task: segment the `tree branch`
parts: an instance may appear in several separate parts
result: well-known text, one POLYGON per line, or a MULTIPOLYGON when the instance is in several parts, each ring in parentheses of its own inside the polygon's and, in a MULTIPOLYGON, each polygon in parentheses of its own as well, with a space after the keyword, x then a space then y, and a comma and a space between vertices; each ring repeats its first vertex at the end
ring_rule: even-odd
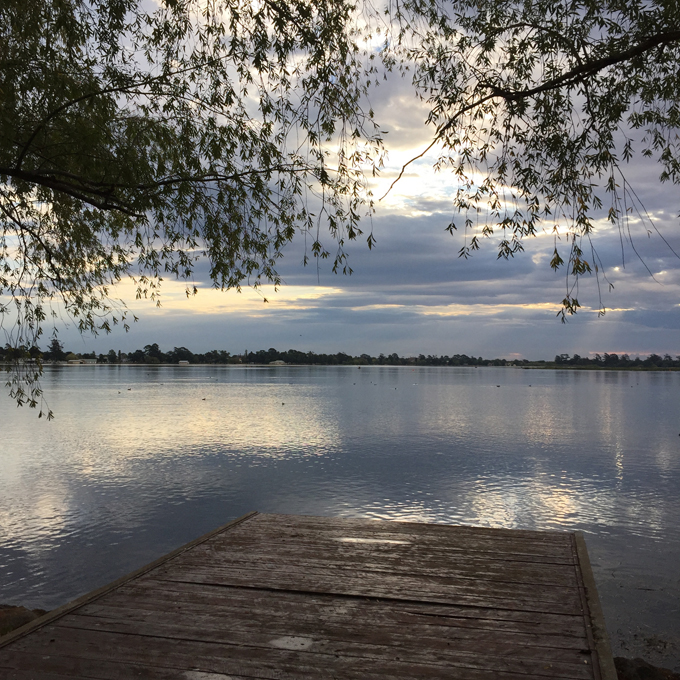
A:
POLYGON ((313 167, 290 164, 258 169, 254 168, 227 175, 216 173, 182 177, 169 177, 145 184, 131 184, 92 182, 74 174, 56 170, 49 173, 25 171, 0 167, 0 175, 14 178, 61 192, 99 209, 111 211, 119 211, 133 217, 142 217, 133 208, 116 197, 115 189, 142 192, 151 191, 176 184, 189 183, 204 184, 212 182, 227 182, 257 175, 280 172, 301 173, 313 171, 313 167), (70 182, 57 179, 57 176, 70 180, 70 182), (100 196, 102 200, 95 199, 100 196))
POLYGON ((9 168, 0 168, 0 176, 6 176, 11 177, 61 192, 99 209, 110 211, 118 211, 133 217, 143 217, 130 206, 114 198, 114 203, 109 200, 97 201, 91 194, 111 198, 111 192, 97 191, 93 189, 77 188, 71 184, 55 179, 54 176, 38 174, 9 168))
POLYGON ((416 160, 424 156, 463 115, 492 99, 499 97, 509 101, 518 101, 538 94, 582 81, 609 66, 624 62, 661 45, 680 41, 680 29, 654 35, 627 50, 599 59, 589 62, 585 62, 567 72, 540 85, 522 90, 507 90, 491 84, 479 83, 483 87, 491 90, 490 94, 485 95, 462 107, 443 125, 438 129, 433 142, 426 147, 424 151, 411 159, 403 165, 398 176, 391 184, 388 190, 379 200, 383 200, 402 177, 407 167, 416 160))
POLYGON ((489 84, 485 86, 492 90, 494 96, 499 96, 508 101, 517 101, 547 91, 579 82, 610 66, 629 60, 646 52, 660 45, 680 41, 680 30, 657 34, 638 44, 624 51, 590 62, 585 62, 573 69, 536 87, 515 91, 496 87, 489 84))

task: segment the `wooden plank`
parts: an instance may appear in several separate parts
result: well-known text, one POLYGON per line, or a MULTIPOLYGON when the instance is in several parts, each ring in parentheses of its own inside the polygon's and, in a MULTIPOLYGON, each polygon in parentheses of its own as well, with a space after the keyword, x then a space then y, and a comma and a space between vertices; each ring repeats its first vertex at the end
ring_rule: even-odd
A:
POLYGON ((392 546, 410 546, 414 548, 427 546, 431 549, 449 550, 459 545, 480 546, 490 551, 511 552, 521 552, 520 548, 525 548, 534 553, 550 556, 556 551, 570 552, 570 536, 561 537, 557 540, 547 541, 540 537, 522 537, 512 540, 504 534, 497 537, 490 535, 477 535, 457 531, 457 527, 452 527, 448 537, 443 533, 431 535, 383 529, 379 531, 361 530, 353 530, 341 526, 323 529, 312 527, 278 527, 252 521, 257 527, 257 534, 241 530, 228 538, 232 540, 239 539, 245 541, 258 542, 258 536, 271 540, 304 540, 312 538, 324 545, 347 542, 374 544, 378 547, 384 544, 388 548, 392 546))
MULTIPOLYGON (((512 541, 490 537, 460 536, 454 531, 448 539, 443 535, 429 537, 393 532, 354 532, 344 531, 340 528, 326 531, 291 529, 272 527, 257 527, 264 540, 280 543, 292 541, 299 543, 307 541, 331 549, 336 543, 365 543, 367 548, 373 545, 378 548, 383 546, 388 549, 400 546, 404 548, 411 546, 417 550, 421 549, 450 551, 462 549, 500 555, 533 555, 551 560, 556 557, 563 559, 571 556, 571 546, 569 540, 547 543, 539 539, 535 540, 523 538, 512 541)), ((229 537, 229 543, 235 543, 240 540, 246 545, 257 541, 257 537, 244 531, 229 537)))
POLYGON ((526 539, 544 542, 569 542, 570 531, 542 531, 476 527, 460 525, 400 521, 396 520, 385 521, 362 518, 352 518, 259 513, 256 523, 259 528, 268 527, 278 529, 286 528, 295 531, 314 529, 320 531, 343 531, 356 532, 367 531, 373 533, 403 533, 423 539, 430 537, 440 537, 447 538, 452 533, 471 536, 477 538, 490 537, 494 540, 505 539, 512 541, 526 539))
POLYGON ((397 556, 401 555, 404 559, 419 559, 425 552, 435 559, 456 559, 461 560, 466 558, 505 563, 512 562, 542 565, 558 565, 573 566, 576 562, 572 550, 564 550, 557 554, 529 554, 516 551, 515 553, 495 551, 488 545, 483 550, 471 545, 452 545, 445 547, 438 544, 431 546, 369 543, 365 544, 349 542, 331 541, 326 543, 312 538, 287 539, 271 535, 258 542, 253 536, 243 537, 234 537, 228 542, 213 545, 215 552, 241 551, 246 552, 264 545, 271 549, 293 550, 297 548, 324 554, 349 554, 353 551, 360 552, 378 557, 393 555, 397 556))
POLYGON ((198 615, 192 619, 192 626, 187 629, 186 620, 159 619, 154 613, 144 616, 119 618, 73 615, 55 625, 60 628, 173 640, 218 643, 230 649, 234 646, 253 648, 253 656, 259 656, 261 650, 275 647, 277 641, 300 645, 300 652, 308 655, 364 658, 367 663, 406 655, 411 662, 432 663, 447 666, 465 661, 477 663, 477 649, 484 649, 485 667, 496 669, 505 665, 516 670, 531 664, 554 663, 565 669, 565 677, 592 677, 587 669, 583 671, 583 663, 591 657, 590 650, 534 645, 527 641, 500 639, 497 634, 467 638, 406 635, 379 629, 364 629, 360 634, 346 635, 339 629, 333 631, 310 627, 303 629, 293 626, 266 626, 263 633, 262 625, 234 626, 229 620, 218 620, 206 615, 198 615))
POLYGON ((269 544, 263 546, 256 546, 251 550, 226 546, 203 545, 192 551, 192 558, 205 560, 218 559, 222 566, 245 567, 250 564, 267 564, 274 568, 289 565, 301 571, 309 566, 314 568, 353 569, 355 561, 362 559, 362 569, 377 572, 386 572, 403 574, 414 573, 429 575, 445 574, 461 578, 490 579, 518 583, 576 586, 577 582, 572 563, 562 565, 519 562, 510 559, 492 560, 461 554, 450 556, 426 554, 418 557, 394 551, 379 554, 354 548, 322 553, 307 546, 297 546, 288 544, 273 546, 269 544))
POLYGON ((391 626, 397 629, 436 630, 444 636, 447 629, 460 629, 450 633, 457 635, 474 635, 479 631, 519 634, 549 638, 555 644, 581 649, 587 642, 582 617, 454 607, 386 606, 384 602, 360 599, 339 601, 329 596, 319 598, 308 595, 266 591, 262 592, 222 588, 199 589, 191 584, 177 584, 178 588, 160 591, 121 593, 107 599, 105 604, 94 603, 79 610, 82 614, 105 615, 107 611, 114 615, 122 616, 135 611, 155 611, 160 617, 177 611, 190 615, 197 610, 199 614, 209 610, 217 616, 236 620, 242 617, 255 619, 260 617, 274 620, 314 622, 319 625, 351 625, 360 629, 366 626, 391 626))
POLYGON ((0 665, 3 680, 35 680, 37 676, 42 680, 70 680, 85 678, 99 680, 129 680, 133 678, 140 680, 249 680, 254 676, 213 674, 189 669, 155 667, 143 664, 133 664, 120 660, 109 659, 104 664, 98 659, 87 659, 79 657, 56 655, 48 655, 37 657, 33 654, 22 652, 14 652, 4 660, 7 666, 0 665))
MULTIPOLYGON (((293 674, 314 675, 318 677, 343 677, 349 672, 359 677, 369 669, 376 674, 384 673, 384 677, 441 678, 444 668, 448 677, 455 668, 463 679, 466 673, 489 680, 490 673, 510 675, 525 680, 527 675, 564 678, 571 680, 587 680, 592 677, 591 668, 585 658, 583 664, 569 664, 547 660, 516 659, 493 656, 484 649, 473 649, 469 654, 450 657, 431 653, 426 661, 412 658, 418 650, 391 651, 378 648, 374 655, 358 655, 329 652, 317 654, 303 647, 304 641, 272 639, 268 646, 219 644, 202 640, 153 637, 68 628, 55 624, 51 624, 33 634, 53 641, 54 648, 61 654, 105 662, 124 658, 129 663, 141 663, 164 668, 194 668, 199 661, 204 671, 228 674, 252 675, 260 672, 260 668, 287 669, 293 674), (298 649, 288 649, 298 643, 298 649)), ((13 645, 17 652, 31 651, 25 638, 13 645)))
POLYGON ((477 542, 469 540, 458 542, 452 542, 447 546, 443 546, 440 542, 411 544, 405 542, 401 543, 395 538, 393 543, 383 543, 383 539, 362 539, 367 545, 361 545, 361 541, 339 534, 333 538, 327 540, 312 533, 302 536, 292 537, 274 533, 261 536, 261 541, 252 536, 230 537, 229 542, 224 544, 226 549, 243 547, 247 550, 257 545, 267 544, 273 547, 298 546, 303 548, 334 552, 360 545, 368 550, 381 554, 399 553, 417 555, 425 550, 430 551, 435 555, 439 553, 444 557, 462 553, 492 559, 553 563, 573 563, 573 557, 570 546, 562 546, 553 550, 520 544, 502 551, 501 546, 495 548, 490 542, 477 542))
POLYGON ((229 544, 238 544, 239 539, 246 545, 263 542, 282 543, 288 541, 299 543, 307 541, 314 545, 330 548, 336 543, 365 542, 376 545, 383 543, 388 547, 403 545, 413 545, 420 548, 438 548, 448 550, 463 550, 496 554, 505 554, 542 556, 552 559, 556 557, 564 559, 572 556, 569 539, 547 542, 540 539, 532 540, 528 538, 514 541, 505 538, 494 540, 492 536, 478 537, 468 535, 457 537, 454 531, 448 541, 444 535, 427 536, 383 530, 379 532, 366 531, 358 532, 344 530, 341 526, 322 531, 314 529, 308 530, 274 526, 270 527, 259 525, 256 533, 245 528, 226 539, 229 544))
POLYGON ((366 530, 376 533, 389 533, 402 532, 422 537, 431 536, 449 536, 452 532, 476 537, 491 536, 495 539, 504 538, 514 541, 522 538, 537 539, 543 542, 550 541, 568 542, 570 533, 562 531, 525 530, 458 525, 401 521, 397 520, 378 520, 363 518, 357 518, 259 513, 256 520, 258 526, 268 525, 277 527, 288 527, 298 531, 307 527, 321 529, 340 529, 346 531, 355 531, 366 530))
POLYGON ((320 622, 315 627, 310 621, 302 625, 299 619, 286 622, 281 620, 268 622, 264 633, 261 624, 266 620, 264 616, 238 619, 229 619, 202 612, 193 612, 192 625, 187 629, 186 620, 176 613, 159 617, 156 611, 138 611, 116 616, 88 615, 77 613, 55 624, 61 627, 183 639, 195 639, 226 644, 265 646, 272 635, 302 637, 314 642, 314 652, 339 653, 337 649, 329 650, 329 644, 351 647, 357 656, 367 655, 360 651, 366 649, 369 656, 375 655, 375 648, 401 648, 410 646, 418 650, 438 650, 446 655, 469 650, 471 639, 476 644, 483 644, 489 653, 505 657, 538 658, 555 658, 566 662, 581 663, 585 651, 583 646, 548 646, 548 636, 507 634, 500 634, 496 631, 475 631, 476 635, 454 635, 449 628, 445 633, 438 631, 410 630, 406 633, 389 627, 356 625, 351 628, 320 622))
POLYGON ((69 626, 109 631, 108 625, 116 626, 121 622, 127 625, 138 623, 146 625, 159 621, 162 626, 186 627, 187 620, 202 631, 211 629, 251 634, 264 630, 282 635, 320 636, 338 641, 366 641, 380 637, 385 645, 411 644, 420 648, 432 647, 436 648, 444 644, 452 650, 458 645, 492 643, 507 646, 509 655, 518 649, 541 648, 543 655, 560 650, 569 650, 565 660, 575 652, 582 655, 587 645, 587 637, 571 637, 560 634, 548 634, 539 630, 529 633, 471 627, 425 625, 421 622, 398 626, 384 617, 370 617, 366 620, 352 620, 348 617, 336 618, 317 611, 311 614, 306 610, 299 613, 290 608, 286 614, 274 615, 267 609, 251 611, 192 605, 164 609, 139 607, 122 610, 118 608, 99 605, 96 609, 88 608, 80 610, 66 621, 69 626))
POLYGON ((296 575, 277 572, 259 572, 255 570, 221 570, 217 568, 200 565, 190 570, 171 567, 159 569, 155 577, 162 581, 222 585, 316 593, 326 593, 393 600, 419 601, 443 604, 462 604, 470 606, 501 608, 540 612, 551 612, 565 614, 582 614, 582 603, 577 592, 565 588, 558 594, 542 589, 535 589, 534 593, 512 592, 512 589, 486 588, 453 582, 432 583, 422 579, 394 576, 388 577, 372 576, 350 576, 340 579, 331 573, 305 574, 302 579, 296 575))
MULTIPOLYGON (((191 605, 225 611, 225 615, 263 611, 268 616, 295 617, 307 615, 323 620, 327 618, 344 622, 350 621, 371 623, 385 621, 395 626, 409 626, 416 625, 476 628, 531 633, 538 630, 550 635, 571 636, 586 640, 582 615, 566 615, 498 609, 431 605, 418 603, 391 601, 388 607, 384 601, 361 598, 339 598, 333 595, 237 588, 186 583, 169 584, 146 579, 129 584, 107 598, 106 606, 127 609, 154 607, 160 612, 191 605)), ((100 611, 94 603, 81 611, 100 611)))
POLYGON ((421 584, 456 584, 465 590, 470 588, 535 595, 540 599, 536 586, 541 584, 540 593, 546 593, 548 598, 561 597, 561 593, 579 587, 573 566, 561 574, 562 578, 536 582, 522 577, 522 571, 513 564, 506 565, 506 576, 501 572, 481 567, 476 573, 472 570, 449 570, 444 563, 437 569, 422 569, 417 565, 400 565, 399 569, 382 568, 357 561, 342 561, 278 559, 264 558, 245 561, 213 556, 209 554, 193 552, 173 562, 163 573, 171 571, 178 573, 204 569, 213 570, 217 573, 240 573, 245 571, 253 574, 253 578, 269 578, 272 573, 300 574, 304 577, 327 574, 339 579, 350 578, 371 580, 384 578, 388 575, 399 579, 416 580, 421 584))
MULTIPOLYGON (((127 664, 127 668, 135 669, 134 674, 118 673, 115 660, 108 660, 104 663, 98 659, 84 659, 59 655, 52 655, 45 659, 37 659, 32 653, 12 652, 8 667, 0 666, 7 680, 60 680, 84 677, 96 680, 129 680, 132 676, 146 680, 250 680, 254 678, 273 680, 314 680, 329 677, 325 666, 309 666, 302 663, 261 660, 254 669, 252 665, 208 655, 209 651, 198 658, 189 657, 181 652, 168 654, 162 657, 152 656, 150 665, 127 664)), ((426 667, 409 665, 397 661, 381 665, 379 669, 367 668, 362 664, 348 663, 335 678, 346 680, 384 680, 388 678, 398 678, 402 680, 441 679, 454 680, 520 680, 558 678, 547 664, 540 675, 515 674, 456 667, 447 668, 443 675, 441 667, 426 667)))

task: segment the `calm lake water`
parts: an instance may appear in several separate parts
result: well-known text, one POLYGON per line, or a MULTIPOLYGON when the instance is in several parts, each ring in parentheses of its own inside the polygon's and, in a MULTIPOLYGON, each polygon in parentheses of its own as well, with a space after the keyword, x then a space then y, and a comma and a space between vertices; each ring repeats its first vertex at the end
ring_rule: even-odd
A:
POLYGON ((16 408, 4 394, 0 396, 0 601, 50 609, 108 582, 249 510, 449 523, 514 528, 584 531, 616 655, 637 656, 680 670, 680 373, 586 372, 524 370, 508 368, 362 367, 191 367, 69 366, 49 369, 42 383, 57 420, 39 422, 35 411, 16 408))

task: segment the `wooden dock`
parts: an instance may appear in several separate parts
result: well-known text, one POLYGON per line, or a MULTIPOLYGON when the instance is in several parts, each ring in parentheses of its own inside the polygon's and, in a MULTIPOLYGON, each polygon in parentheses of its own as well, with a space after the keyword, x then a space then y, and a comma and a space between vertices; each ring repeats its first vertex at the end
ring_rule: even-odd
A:
POLYGON ((525 680, 541 678, 580 680, 617 680, 583 538, 580 534, 489 529, 454 526, 251 513, 211 533, 124 578, 48 614, 0 640, 0 677, 9 680, 62 680, 66 678, 196 680, 344 678, 377 679, 525 680))

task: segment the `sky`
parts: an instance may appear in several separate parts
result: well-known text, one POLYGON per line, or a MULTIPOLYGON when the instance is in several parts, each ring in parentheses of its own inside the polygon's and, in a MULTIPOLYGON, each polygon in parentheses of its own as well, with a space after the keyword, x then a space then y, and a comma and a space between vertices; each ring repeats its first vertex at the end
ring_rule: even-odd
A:
MULTIPOLYGON (((221 348, 234 354, 272 347, 324 353, 424 355, 464 354, 494 358, 550 359, 561 353, 588 355, 605 352, 634 355, 680 354, 680 260, 654 231, 651 236, 639 221, 631 220, 632 237, 639 256, 628 246, 623 247, 617 227, 598 221, 594 242, 613 290, 592 276, 582 280, 578 295, 582 308, 563 325, 557 317, 566 290, 564 269, 556 273, 548 265, 554 245, 552 235, 546 232, 525 241, 525 252, 508 261, 498 259, 493 241, 467 260, 457 257, 465 236, 444 231, 452 216, 451 198, 456 186, 451 173, 434 171, 435 151, 409 166, 403 178, 378 206, 371 222, 363 223, 366 235, 371 229, 377 243, 370 252, 363 237, 348 247, 352 276, 334 275, 328 260, 303 266, 304 242, 298 237, 285 250, 279 271, 285 284, 276 292, 270 289, 221 292, 211 288, 206 261, 200 262, 194 275, 199 294, 187 300, 184 283, 165 280, 161 308, 148 301, 135 301, 133 286, 124 283, 117 292, 139 318, 127 334, 118 328, 109 336, 80 336, 73 326, 60 330, 60 337, 72 352, 130 351, 155 342, 165 351, 181 345, 198 352, 221 348), (600 295, 607 313, 599 317, 600 295)), ((407 83, 394 80, 379 88, 371 102, 386 136, 389 153, 386 166, 372 187, 376 196, 383 195, 404 163, 421 152, 431 141, 432 129, 424 125, 427 110, 407 83)), ((638 158, 626 168, 627 177, 646 207, 656 227, 676 253, 680 253, 679 187, 658 182, 659 167, 653 162, 638 158)))

